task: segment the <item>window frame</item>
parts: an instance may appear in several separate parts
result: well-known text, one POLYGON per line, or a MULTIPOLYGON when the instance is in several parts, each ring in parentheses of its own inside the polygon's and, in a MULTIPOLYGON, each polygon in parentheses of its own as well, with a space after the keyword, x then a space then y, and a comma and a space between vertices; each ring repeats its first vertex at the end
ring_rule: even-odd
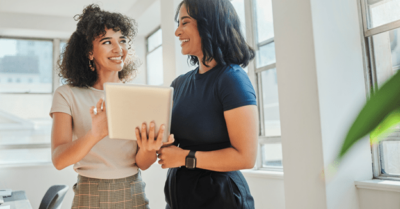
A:
POLYGON ((149 37, 150 37, 156 33, 157 31, 161 29, 162 30, 161 26, 158 26, 158 27, 149 33, 145 38, 145 46, 146 50, 145 61, 146 65, 145 76, 146 85, 149 85, 149 79, 148 81, 149 76, 148 71, 148 67, 147 63, 148 59, 148 55, 155 51, 156 50, 160 47, 162 47, 162 41, 160 45, 158 45, 155 47, 150 51, 148 51, 148 45, 149 45, 148 41, 149 37))
MULTIPOLYGON (((283 172, 283 166, 263 166, 262 151, 262 145, 267 144, 282 143, 281 136, 265 136, 264 123, 264 114, 262 97, 263 93, 262 90, 262 86, 261 73, 268 70, 276 69, 276 61, 271 64, 257 68, 256 64, 258 59, 257 56, 248 64, 248 76, 253 82, 255 89, 257 97, 259 124, 258 143, 258 147, 257 158, 256 163, 253 169, 255 170, 268 171, 274 171, 283 172)), ((256 22, 257 18, 255 10, 255 0, 244 0, 245 12, 246 34, 247 43, 256 51, 260 48, 266 45, 270 44, 274 42, 274 37, 273 37, 262 42, 258 43, 256 32, 257 30, 257 26, 256 22)))
MULTIPOLYGON (((360 25, 362 33, 362 37, 361 37, 363 49, 364 68, 365 80, 365 86, 367 94, 366 97, 369 98, 378 88, 378 84, 376 66, 374 51, 373 36, 382 33, 390 31, 396 29, 400 28, 400 19, 374 28, 369 28, 370 25, 369 14, 365 0, 359 0, 358 4, 359 14, 359 18, 362 23, 360 25)), ((377 179, 392 180, 400 180, 400 175, 386 174, 382 173, 382 159, 383 161, 381 143, 371 144, 372 164, 373 178, 377 179)))
MULTIPOLYGON (((57 62, 61 54, 60 43, 62 41, 68 42, 68 39, 54 38, 44 38, 30 37, 8 36, 0 36, 0 39, 13 39, 20 40, 47 41, 51 41, 53 45, 52 64, 52 88, 50 93, 39 93, 19 92, 15 93, 11 92, 4 92, 0 94, 17 95, 53 95, 56 88, 60 86, 60 83, 58 75, 58 69, 57 62)), ((36 149, 51 148, 51 142, 47 143, 15 144, 3 144, 5 145, 0 144, 0 151, 3 150, 27 149, 36 149)), ((26 164, 25 162, 21 163, 0 164, 0 166, 10 166, 26 164)), ((50 162, 39 162, 33 164, 37 165, 48 164, 50 162)))

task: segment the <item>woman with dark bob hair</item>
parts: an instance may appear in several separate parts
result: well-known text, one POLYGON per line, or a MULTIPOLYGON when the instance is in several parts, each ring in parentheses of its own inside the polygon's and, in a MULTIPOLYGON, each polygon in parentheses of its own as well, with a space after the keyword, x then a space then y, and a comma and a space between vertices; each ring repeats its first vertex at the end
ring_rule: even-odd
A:
MULTIPOLYGON (((82 14, 75 16, 78 22, 76 31, 72 34, 59 62, 60 74, 67 84, 60 87, 55 91, 50 115, 53 119, 52 140, 52 160, 55 167, 60 170, 71 165, 78 174, 78 179, 73 188, 75 195, 72 208, 126 208, 144 209, 148 208, 148 201, 144 192, 145 184, 142 180, 139 169, 146 170, 157 160, 156 152, 162 145, 163 128, 161 126, 157 140, 153 138, 135 141, 131 140, 109 139, 104 98, 103 83, 108 82, 122 83, 131 79, 138 66, 137 60, 130 51, 131 41, 136 34, 136 25, 135 21, 119 13, 112 13, 101 10, 97 5, 89 5, 84 9, 82 14)), ((150 131, 154 134, 154 124, 150 124, 150 131)))
POLYGON ((174 145, 161 148, 158 153, 159 161, 163 168, 170 168, 165 186, 166 208, 179 209, 254 209, 254 202, 245 179, 239 170, 253 168, 256 159, 258 128, 256 94, 248 77, 242 68, 247 66, 250 60, 254 59, 254 50, 249 47, 242 35, 238 16, 229 0, 184 0, 178 7, 176 18, 178 25, 175 34, 181 40, 182 54, 188 55, 192 64, 197 64, 197 68, 175 79, 171 85, 174 89, 171 131, 175 137, 174 145))

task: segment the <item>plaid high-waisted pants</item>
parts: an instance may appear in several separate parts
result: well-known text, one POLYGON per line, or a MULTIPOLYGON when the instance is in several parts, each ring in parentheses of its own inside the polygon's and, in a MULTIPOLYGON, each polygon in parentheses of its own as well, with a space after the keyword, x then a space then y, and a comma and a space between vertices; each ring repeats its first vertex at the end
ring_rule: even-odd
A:
POLYGON ((149 209, 149 202, 145 195, 145 183, 143 182, 139 171, 137 174, 129 177, 118 179, 100 179, 90 178, 79 175, 77 183, 72 187, 75 194, 72 206, 72 209, 143 209, 149 209))

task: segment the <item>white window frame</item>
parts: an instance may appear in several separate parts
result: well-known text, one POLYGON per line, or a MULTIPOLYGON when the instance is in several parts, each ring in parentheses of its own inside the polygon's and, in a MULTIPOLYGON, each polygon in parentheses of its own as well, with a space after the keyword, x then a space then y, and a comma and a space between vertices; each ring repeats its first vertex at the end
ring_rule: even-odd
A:
MULTIPOLYGON (((25 93, 27 92, 21 93, 2 93, 0 94, 5 94, 28 95, 51 95, 53 94, 55 89, 60 85, 58 74, 58 69, 57 62, 59 58, 61 53, 60 48, 60 42, 63 41, 67 41, 67 40, 55 38, 54 39, 42 38, 22 37, 4 36, 0 36, 0 38, 10 39, 31 40, 41 40, 52 41, 53 43, 53 57, 52 84, 52 88, 51 93, 25 93)), ((0 151, 2 150, 19 149, 36 149, 51 148, 51 142, 47 143, 43 143, 25 144, 18 144, 0 145, 0 151)), ((18 163, 14 164, 0 164, 0 166, 19 165, 24 165, 24 163, 18 163)), ((44 163, 33 163, 39 165, 51 163, 51 161, 44 163)), ((32 165, 31 162, 30 165, 32 165)))
MULTIPOLYGON (((364 66, 365 80, 367 93, 367 97, 369 97, 377 90, 378 86, 374 53, 373 36, 378 34, 400 28, 400 20, 392 22, 373 28, 369 29, 370 24, 368 16, 368 12, 367 5, 365 0, 359 0, 359 13, 361 17, 362 23, 362 27, 363 35, 362 39, 363 45, 363 49, 365 68, 364 66)), ((381 158, 382 148, 381 143, 371 144, 372 161, 373 173, 373 177, 377 179, 396 180, 400 180, 400 175, 391 175, 382 173, 382 156, 381 158)), ((387 141, 388 140, 393 140, 388 137, 387 141)))
POLYGON ((146 64, 146 69, 145 78, 146 84, 149 84, 149 79, 148 81, 149 76, 147 66, 148 68, 147 63, 148 60, 147 59, 148 55, 156 50, 160 47, 162 46, 162 41, 161 44, 157 46, 153 49, 150 51, 148 51, 148 41, 149 37, 156 33, 160 28, 162 31, 161 26, 158 27, 149 33, 150 34, 145 37, 146 46, 145 44, 146 52, 145 60, 146 64))
MULTIPOLYGON (((276 62, 262 67, 256 68, 257 55, 255 59, 250 62, 248 68, 248 74, 250 79, 252 80, 256 90, 259 115, 259 126, 258 147, 257 158, 255 167, 253 168, 254 170, 277 171, 283 172, 283 167, 273 166, 263 167, 262 156, 262 145, 267 144, 282 143, 281 136, 265 136, 264 123, 264 114, 262 96, 262 88, 261 73, 265 71, 275 69, 276 67, 276 62)), ((257 29, 256 18, 257 20, 255 9, 255 0, 244 0, 245 8, 246 35, 247 43, 256 51, 261 47, 274 42, 274 37, 260 43, 258 43, 256 33, 257 29)))

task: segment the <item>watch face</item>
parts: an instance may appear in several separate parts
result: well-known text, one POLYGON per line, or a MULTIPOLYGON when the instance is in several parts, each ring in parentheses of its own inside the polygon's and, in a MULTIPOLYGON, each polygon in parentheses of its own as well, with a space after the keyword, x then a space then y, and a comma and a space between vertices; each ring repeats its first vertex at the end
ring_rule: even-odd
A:
POLYGON ((194 158, 188 158, 190 157, 186 158, 186 168, 193 169, 195 168, 196 163, 196 159, 194 158))

